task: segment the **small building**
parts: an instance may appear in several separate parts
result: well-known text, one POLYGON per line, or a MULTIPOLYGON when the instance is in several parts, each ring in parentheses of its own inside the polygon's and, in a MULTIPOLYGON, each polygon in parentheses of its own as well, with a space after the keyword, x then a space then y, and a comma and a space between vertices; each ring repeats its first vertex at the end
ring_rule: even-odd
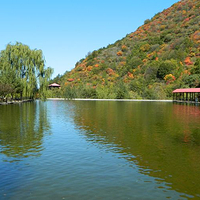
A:
POLYGON ((48 89, 55 88, 60 88, 61 86, 60 85, 56 83, 53 83, 48 86, 50 88, 48 89))
POLYGON ((196 103, 200 103, 200 88, 186 88, 184 89, 177 89, 173 91, 173 101, 176 102, 181 102, 196 103))

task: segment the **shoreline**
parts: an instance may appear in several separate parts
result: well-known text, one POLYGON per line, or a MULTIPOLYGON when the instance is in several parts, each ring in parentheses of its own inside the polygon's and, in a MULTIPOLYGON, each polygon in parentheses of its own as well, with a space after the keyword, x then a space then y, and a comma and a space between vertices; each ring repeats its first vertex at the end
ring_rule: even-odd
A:
POLYGON ((77 101, 117 101, 132 102, 173 102, 173 100, 156 100, 140 99, 89 99, 77 98, 73 99, 57 98, 47 98, 47 100, 58 101, 56 100, 61 101, 67 100, 66 101, 70 100, 77 101))
MULTIPOLYGON (((58 98, 47 98, 47 100, 52 101, 107 101, 124 102, 173 102, 173 100, 157 100, 141 99, 91 99, 85 98, 87 99, 79 98, 72 99, 58 98)), ((0 102, 0 105, 6 105, 15 104, 19 104, 29 102, 35 101, 33 100, 28 99, 26 100, 16 101, 0 102)))
POLYGON ((4 105, 15 104, 19 104, 23 103, 30 102, 34 101, 34 99, 26 99, 28 100, 24 100, 14 101, 16 100, 4 102, 0 102, 0 105, 4 105))

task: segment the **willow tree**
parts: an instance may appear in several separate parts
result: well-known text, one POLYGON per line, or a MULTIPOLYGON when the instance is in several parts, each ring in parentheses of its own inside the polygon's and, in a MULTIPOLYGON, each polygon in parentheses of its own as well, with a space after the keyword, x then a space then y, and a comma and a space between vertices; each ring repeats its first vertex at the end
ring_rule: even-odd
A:
POLYGON ((44 99, 45 98, 49 80, 53 71, 50 67, 46 68, 45 65, 45 60, 43 55, 42 50, 35 49, 31 50, 29 46, 17 42, 15 45, 8 44, 5 50, 2 50, 0 56, 0 76, 1 80, 5 80, 0 83, 1 84, 6 84, 12 87, 15 94, 20 93, 21 98, 25 97, 28 98, 34 98, 34 97, 39 86, 40 97, 44 99))

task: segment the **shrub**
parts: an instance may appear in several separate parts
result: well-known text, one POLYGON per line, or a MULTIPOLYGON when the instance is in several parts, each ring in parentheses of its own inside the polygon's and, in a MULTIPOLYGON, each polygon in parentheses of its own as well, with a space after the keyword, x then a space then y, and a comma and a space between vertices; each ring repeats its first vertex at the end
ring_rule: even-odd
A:
POLYGON ((191 57, 186 57, 184 61, 185 64, 188 65, 193 65, 193 63, 190 58, 191 57))
POLYGON ((118 51, 117 54, 117 56, 122 56, 123 55, 122 51, 118 51))
POLYGON ((152 66, 149 66, 146 70, 144 76, 147 82, 149 82, 154 81, 152 82, 156 81, 157 74, 158 68, 158 67, 152 64, 152 66))
POLYGON ((76 97, 76 93, 75 88, 70 86, 71 85, 67 85, 65 88, 64 93, 64 98, 71 99, 75 98, 76 97))
POLYGON ((200 58, 198 58, 195 63, 194 66, 194 68, 192 68, 191 73, 194 74, 200 74, 200 58))
POLYGON ((149 44, 145 44, 141 46, 140 49, 141 51, 145 52, 149 51, 150 47, 150 45, 149 44))
POLYGON ((170 61, 165 61, 161 63, 158 69, 157 74, 157 78, 164 79, 164 77, 168 74, 172 74, 174 69, 176 68, 176 66, 174 62, 170 61))
POLYGON ((174 82, 176 80, 175 76, 171 75, 173 74, 168 74, 164 77, 164 81, 165 80, 167 84, 174 82))
POLYGON ((126 51, 127 50, 127 46, 126 45, 122 45, 122 48, 121 46, 122 51, 126 51))
POLYGON ((193 75, 187 75, 183 76, 182 81, 191 88, 194 87, 200 87, 200 75, 199 74, 195 74, 193 75))
POLYGON ((86 98, 97 98, 97 93, 95 88, 91 88, 90 86, 85 86, 87 87, 83 87, 83 89, 81 91, 81 97, 86 98))
POLYGON ((129 95, 128 91, 123 81, 121 81, 116 85, 115 94, 116 92, 116 97, 114 98, 119 99, 123 99, 130 98, 129 95))
POLYGON ((151 22, 151 20, 150 19, 146 19, 144 22, 144 24, 147 24, 151 22))

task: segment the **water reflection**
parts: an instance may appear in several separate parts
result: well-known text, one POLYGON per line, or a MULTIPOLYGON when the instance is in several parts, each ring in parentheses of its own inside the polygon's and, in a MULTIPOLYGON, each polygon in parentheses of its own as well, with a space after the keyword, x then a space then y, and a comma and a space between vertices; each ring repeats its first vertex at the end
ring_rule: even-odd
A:
POLYGON ((0 153, 6 155, 5 160, 10 162, 22 160, 20 159, 31 156, 39 156, 41 151, 43 150, 43 138, 45 133, 49 133, 49 129, 50 129, 47 116, 47 109, 46 104, 38 101, 34 103, 27 103, 16 105, 10 105, 0 106, 0 153))
POLYGON ((199 129, 200 111, 199 107, 181 105, 169 103, 141 102, 113 102, 50 101, 4 106, 0 106, 0 149, 1 153, 0 174, 2 175, 0 183, 0 199, 126 199, 162 199, 169 198, 176 199, 199 198, 200 190, 198 186, 200 178, 200 152, 199 129), (44 137, 52 131, 51 137, 44 137), (17 160, 21 162, 9 163, 17 160))
POLYGON ((109 150, 121 153, 125 158, 139 166, 141 173, 150 176, 157 177, 160 182, 165 182, 169 189, 177 191, 195 197, 200 197, 200 190, 199 186, 200 174, 200 127, 199 123, 200 119, 200 108, 193 106, 179 105, 168 103, 134 102, 81 102, 76 103, 74 120, 77 125, 77 127, 85 131, 85 136, 88 141, 95 143, 106 144, 109 150))
POLYGON ((200 110, 199 106, 194 105, 190 105, 174 104, 173 107, 173 112, 175 120, 179 123, 179 126, 181 126, 183 130, 183 133, 176 136, 176 139, 183 142, 188 144, 189 145, 195 145, 200 146, 200 127, 199 123, 200 117, 200 110))

